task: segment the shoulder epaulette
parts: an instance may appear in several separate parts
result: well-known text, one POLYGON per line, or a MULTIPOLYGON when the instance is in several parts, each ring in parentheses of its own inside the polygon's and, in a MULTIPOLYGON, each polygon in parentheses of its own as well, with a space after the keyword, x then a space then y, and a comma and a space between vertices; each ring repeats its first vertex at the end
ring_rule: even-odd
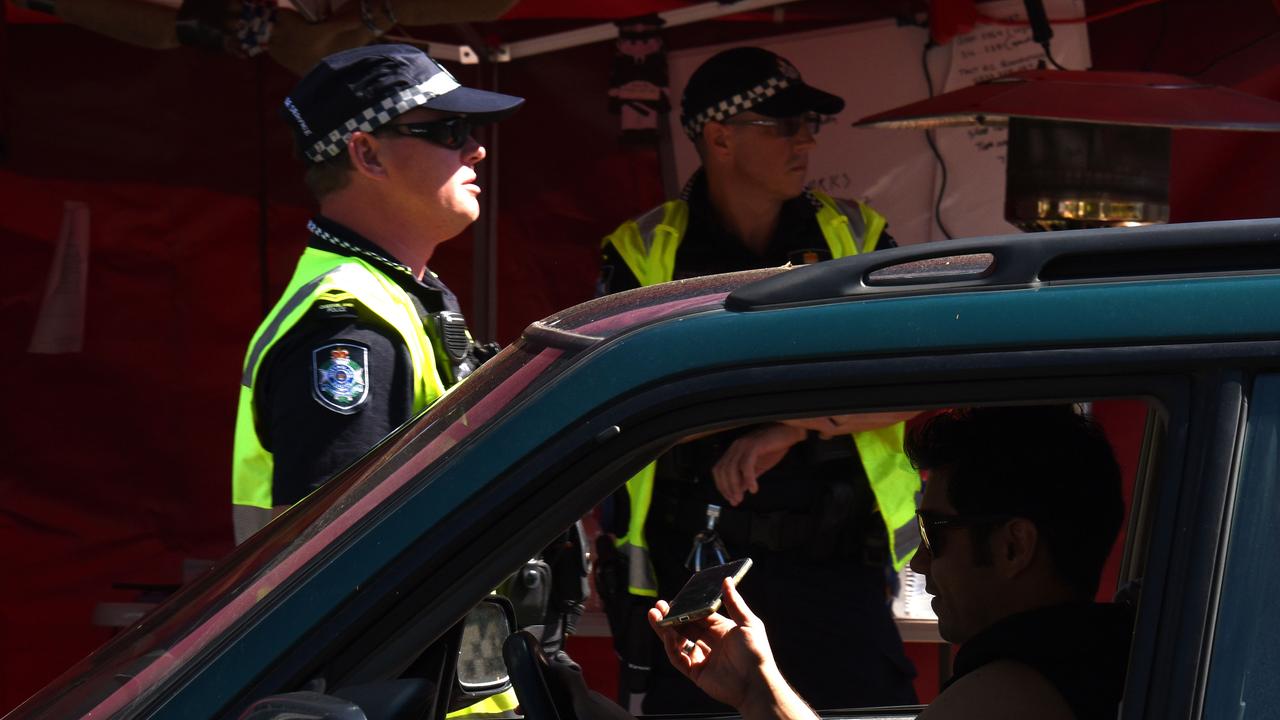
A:
POLYGON ((358 317, 362 306, 356 296, 344 290, 338 289, 329 289, 318 294, 312 303, 311 312, 316 315, 323 317, 358 317))
POLYGON ((634 221, 642 238, 648 243, 656 227, 664 221, 666 214, 666 204, 664 203, 636 217, 634 221))

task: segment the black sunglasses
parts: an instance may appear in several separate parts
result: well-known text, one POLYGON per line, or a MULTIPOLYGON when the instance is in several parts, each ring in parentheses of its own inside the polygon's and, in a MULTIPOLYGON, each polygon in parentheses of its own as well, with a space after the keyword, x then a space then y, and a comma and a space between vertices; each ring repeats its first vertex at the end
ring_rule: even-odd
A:
POLYGON ((460 149, 469 141, 474 125, 465 117, 458 116, 440 120, 412 123, 402 123, 390 124, 384 127, 392 128, 397 134, 421 139, 446 148, 455 150, 460 149))
POLYGON ((793 137, 800 132, 801 128, 808 127, 812 135, 817 135, 824 121, 823 116, 814 112, 782 118, 734 119, 723 121, 724 125, 737 125, 741 126, 750 125, 772 127, 777 136, 786 138, 793 137))
POLYGON ((921 543, 933 558, 937 558, 942 550, 944 534, 937 531, 950 527, 964 527, 998 522, 1010 519, 1015 516, 1008 513, 940 515, 917 510, 916 516, 921 543))

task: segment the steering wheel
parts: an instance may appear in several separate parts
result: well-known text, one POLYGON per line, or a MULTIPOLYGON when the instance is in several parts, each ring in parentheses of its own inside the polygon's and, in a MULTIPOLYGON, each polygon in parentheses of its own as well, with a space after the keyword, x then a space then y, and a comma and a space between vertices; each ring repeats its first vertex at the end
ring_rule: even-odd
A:
POLYGON ((512 683, 525 717, 531 720, 572 720, 575 716, 571 706, 564 708, 567 712, 558 707, 548 682, 548 662, 541 649, 538 639, 531 633, 525 630, 519 630, 509 635, 504 642, 502 652, 512 683))

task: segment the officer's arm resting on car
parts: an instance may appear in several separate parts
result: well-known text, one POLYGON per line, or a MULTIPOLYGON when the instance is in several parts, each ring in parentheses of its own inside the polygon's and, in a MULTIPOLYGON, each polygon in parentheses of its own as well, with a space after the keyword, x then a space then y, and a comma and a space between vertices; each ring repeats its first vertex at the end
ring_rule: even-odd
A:
POLYGON ((909 420, 917 415, 918 411, 863 413, 844 415, 783 420, 779 423, 794 428, 817 431, 824 439, 843 434, 875 430, 909 420))
POLYGON ((875 430, 908 420, 919 413, 915 411, 870 413, 792 419, 765 424, 735 440, 715 464, 711 472, 717 488, 734 507, 741 503, 746 493, 758 492, 758 478, 778 463, 793 446, 804 440, 810 431, 816 431, 824 440, 840 435, 875 430))

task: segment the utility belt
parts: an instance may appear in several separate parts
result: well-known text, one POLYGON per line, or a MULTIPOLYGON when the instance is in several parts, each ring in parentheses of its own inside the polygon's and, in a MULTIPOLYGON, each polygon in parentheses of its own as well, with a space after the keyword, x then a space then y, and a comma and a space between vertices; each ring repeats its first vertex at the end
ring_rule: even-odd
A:
POLYGON ((706 506, 710 501, 722 506, 716 529, 732 552, 747 553, 754 549, 797 554, 816 561, 857 559, 871 566, 883 566, 889 559, 888 539, 851 435, 822 440, 815 432, 793 447, 772 471, 759 480, 789 489, 781 497, 775 492, 764 508, 750 507, 761 504, 755 495, 748 498, 745 507, 733 507, 720 500, 710 478, 710 469, 736 437, 738 433, 724 433, 676 446, 659 461, 647 533, 672 532, 675 537, 691 539, 706 526, 706 506))
POLYGON ((529 630, 538 636, 544 652, 549 655, 563 649, 565 638, 575 632, 577 622, 584 612, 584 603, 589 594, 590 565, 586 551, 585 531, 580 520, 571 526, 536 557, 528 561, 498 588, 499 593, 511 600, 515 610, 518 628, 529 630))
MULTIPOLYGON (((779 511, 768 512, 722 506, 715 529, 734 555, 750 555, 753 549, 796 554, 813 561, 844 561, 857 560, 870 566, 882 567, 889 562, 887 539, 879 513, 855 506, 853 492, 846 483, 830 485, 824 504, 813 512, 779 511)), ((691 538, 706 526, 706 502, 667 496, 654 498, 651 512, 666 521, 674 521, 672 525, 678 536, 691 538)))

